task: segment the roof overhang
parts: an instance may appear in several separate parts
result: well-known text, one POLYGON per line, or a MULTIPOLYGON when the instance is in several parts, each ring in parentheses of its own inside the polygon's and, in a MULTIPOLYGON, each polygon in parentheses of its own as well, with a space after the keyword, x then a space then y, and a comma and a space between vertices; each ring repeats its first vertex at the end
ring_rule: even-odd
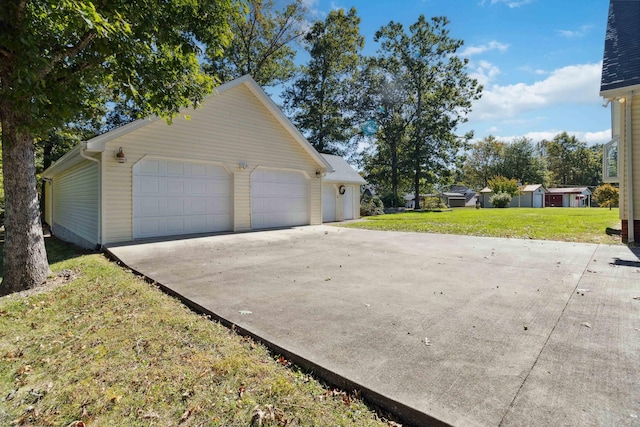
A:
POLYGON ((640 84, 636 84, 638 85, 634 85, 601 91, 600 92, 600 96, 605 99, 613 101, 626 96, 630 92, 634 93, 634 96, 636 91, 640 91, 640 84))
POLYGON ((54 176, 58 173, 66 169, 74 166, 78 164, 84 160, 80 155, 81 145, 79 144, 66 153, 53 164, 42 173, 42 178, 50 178, 54 176))

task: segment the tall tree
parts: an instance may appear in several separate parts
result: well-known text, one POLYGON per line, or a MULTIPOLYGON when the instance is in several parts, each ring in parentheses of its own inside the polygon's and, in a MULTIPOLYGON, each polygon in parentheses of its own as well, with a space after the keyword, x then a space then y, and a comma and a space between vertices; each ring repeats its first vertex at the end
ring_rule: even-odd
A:
POLYGON ((225 49, 224 56, 219 58, 215 49, 211 54, 211 59, 205 70, 217 76, 223 81, 229 81, 249 73, 260 86, 270 86, 280 84, 292 78, 296 69, 294 62, 296 52, 292 45, 304 35, 303 25, 305 9, 302 0, 295 0, 280 10, 276 10, 273 0, 249 0, 249 8, 248 13, 232 23, 234 36, 230 45, 225 49))
POLYGON ((82 115, 89 115, 109 99, 123 98, 140 107, 141 114, 157 114, 169 118, 185 106, 198 104, 214 87, 216 80, 202 73, 198 58, 203 44, 208 47, 210 54, 220 54, 231 39, 230 23, 242 9, 234 0, 195 0, 134 2, 119 0, 96 2, 88 0, 23 0, 0 2, 0 118, 6 211, 4 255, 4 276, 0 289, 1 295, 38 285, 44 281, 49 272, 39 215, 35 170, 35 141, 46 135, 49 130, 72 122, 82 115))
POLYGON ((292 120, 305 134, 310 143, 321 153, 344 155, 353 150, 349 143, 354 135, 355 125, 349 93, 353 80, 353 75, 359 62, 359 53, 364 45, 364 39, 359 32, 360 19, 354 7, 347 13, 342 9, 331 11, 325 20, 314 23, 304 39, 303 43, 310 56, 308 64, 302 67, 300 74, 291 85, 283 93, 284 105, 292 120))
POLYGON ((455 135, 455 131, 459 124, 466 122, 466 115, 470 111, 472 101, 480 98, 482 89, 475 80, 470 78, 466 71, 467 59, 462 59, 456 55, 457 50, 463 45, 463 41, 450 37, 448 27, 449 21, 444 17, 435 17, 428 21, 422 14, 406 33, 402 24, 392 21, 377 32, 373 40, 380 43, 379 55, 394 84, 401 88, 405 93, 404 102, 411 111, 408 117, 409 151, 413 165, 413 185, 417 209, 419 206, 420 186, 433 181, 439 175, 449 173, 451 167, 455 162, 459 151, 470 135, 461 138, 455 135))
POLYGON ((523 137, 515 140, 503 146, 501 163, 499 162, 497 173, 509 179, 514 179, 522 184, 539 184, 548 185, 548 175, 544 159, 538 155, 536 147, 530 139, 523 137))
POLYGON ((363 153, 363 165, 368 180, 377 184, 382 193, 391 193, 394 199, 398 199, 400 186, 408 188, 406 177, 409 173, 406 152, 408 140, 407 136, 408 118, 410 114, 404 102, 404 93, 401 88, 397 87, 375 58, 370 58, 362 62, 363 66, 357 79, 357 83, 354 87, 357 120, 362 124, 362 130, 361 137, 368 149, 363 153))
POLYGON ((557 135, 550 141, 545 140, 540 143, 544 148, 546 153, 548 168, 551 174, 552 184, 565 186, 570 185, 589 185, 594 186, 599 185, 602 181, 601 173, 602 163, 601 146, 590 148, 584 142, 580 141, 574 136, 564 132, 557 135))
POLYGON ((484 139, 472 144, 463 166, 463 179, 467 185, 477 189, 481 189, 487 186, 490 179, 498 175, 498 171, 503 158, 504 142, 497 140, 494 136, 490 135, 484 139))

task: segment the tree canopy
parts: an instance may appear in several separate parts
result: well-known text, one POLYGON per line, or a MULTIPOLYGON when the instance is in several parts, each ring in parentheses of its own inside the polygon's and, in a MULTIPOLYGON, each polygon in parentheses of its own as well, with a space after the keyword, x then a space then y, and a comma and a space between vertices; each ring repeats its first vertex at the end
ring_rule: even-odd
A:
POLYGON ((575 136, 562 132, 554 137, 551 141, 543 140, 540 145, 546 154, 547 165, 551 175, 551 181, 553 185, 587 185, 594 186, 602 183, 602 146, 587 147, 586 143, 578 140, 575 136))
POLYGON ((97 115, 108 100, 122 99, 136 107, 141 115, 156 114, 170 119, 181 107, 197 105, 215 86, 217 79, 204 73, 198 59, 204 45, 210 55, 220 55, 233 37, 230 25, 243 10, 242 5, 234 0, 189 0, 132 2, 121 0, 95 2, 87 0, 0 1, 0 125, 2 129, 2 146, 6 211, 4 257, 4 274, 0 295, 43 283, 49 271, 39 219, 35 175, 34 143, 40 138, 45 138, 50 130, 62 127, 84 116, 97 115))
POLYGON ((251 75, 254 80, 262 86, 270 86, 286 82, 293 77, 296 70, 294 62, 296 51, 292 45, 298 41, 304 34, 304 14, 306 10, 301 0, 295 0, 280 10, 276 10, 273 0, 249 0, 249 11, 231 23, 234 37, 221 57, 214 47, 211 53, 209 47, 206 51, 210 58, 209 63, 204 69, 215 75, 223 81, 229 81, 247 74, 251 75))
POLYGON ((354 7, 347 12, 342 9, 331 11, 325 20, 315 22, 303 40, 303 44, 310 56, 309 62, 302 66, 300 73, 284 92, 284 106, 294 122, 303 132, 311 144, 321 153, 345 155, 353 151, 350 143, 355 131, 355 124, 353 118, 353 100, 350 94, 350 87, 353 82, 353 75, 359 62, 359 54, 364 44, 364 39, 359 32, 360 19, 354 7))
POLYGON ((419 209, 420 187, 449 175, 458 158, 459 152, 471 135, 459 136, 454 133, 458 126, 467 120, 466 115, 471 109, 472 101, 480 98, 482 89, 476 80, 469 77, 466 71, 467 60, 456 55, 457 50, 463 45, 463 41, 451 37, 447 26, 450 22, 444 17, 434 17, 429 20, 423 15, 406 31, 402 24, 393 21, 376 32, 375 41, 380 43, 378 58, 390 84, 398 88, 401 93, 403 129, 407 136, 407 145, 404 154, 410 159, 416 204, 419 209))

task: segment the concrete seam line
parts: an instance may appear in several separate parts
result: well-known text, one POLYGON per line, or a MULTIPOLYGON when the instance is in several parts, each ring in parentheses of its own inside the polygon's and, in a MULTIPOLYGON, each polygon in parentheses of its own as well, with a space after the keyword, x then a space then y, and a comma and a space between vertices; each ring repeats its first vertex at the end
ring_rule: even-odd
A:
POLYGON ((590 261, 593 259, 600 245, 598 244, 590 256, 584 269, 565 304, 562 310, 540 350, 534 362, 520 385, 511 402, 502 417, 498 426, 502 427, 506 417, 513 407, 517 398, 520 394, 531 373, 535 368, 539 360, 541 355, 546 348, 551 337, 554 333, 567 308, 569 303, 574 297, 581 282, 588 270, 590 261))

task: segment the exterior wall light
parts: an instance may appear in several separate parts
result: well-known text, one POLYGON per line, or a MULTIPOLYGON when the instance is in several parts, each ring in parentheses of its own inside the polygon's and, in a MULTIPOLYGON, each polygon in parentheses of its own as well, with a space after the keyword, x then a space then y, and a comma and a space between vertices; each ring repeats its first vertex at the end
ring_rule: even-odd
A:
POLYGON ((248 165, 245 161, 240 161, 239 164, 239 168, 245 170, 243 169, 247 169, 248 165))
POLYGON ((117 152, 116 151, 115 157, 117 162, 120 163, 126 163, 127 161, 127 159, 123 150, 121 146, 117 152))
POLYGON ((319 169, 315 171, 315 174, 318 179, 322 177, 322 173, 321 170, 320 171, 319 169))

